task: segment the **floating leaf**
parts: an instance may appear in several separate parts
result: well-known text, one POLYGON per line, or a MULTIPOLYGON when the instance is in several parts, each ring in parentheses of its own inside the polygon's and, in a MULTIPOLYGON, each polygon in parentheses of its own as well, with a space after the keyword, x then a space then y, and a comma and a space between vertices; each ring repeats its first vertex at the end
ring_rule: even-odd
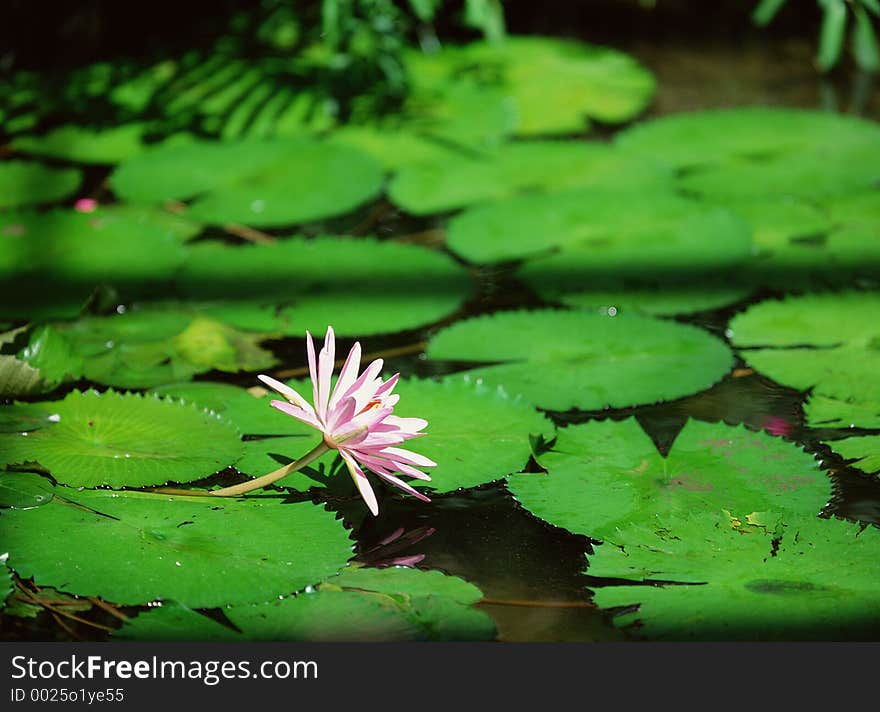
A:
POLYGON ((74 322, 56 325, 72 345, 75 353, 83 359, 83 374, 92 381, 125 388, 144 388, 188 378, 195 374, 215 369, 232 372, 241 370, 254 371, 268 368, 277 363, 272 354, 258 345, 268 335, 244 332, 199 313, 196 306, 171 305, 138 305, 122 314, 105 317, 85 317, 74 322))
POLYGON ((594 601, 603 608, 638 605, 636 609, 614 618, 615 623, 622 626, 638 621, 637 635, 670 640, 698 639, 703 640, 875 640, 880 628, 880 616, 876 605, 880 575, 880 536, 871 526, 863 532, 858 524, 789 514, 782 523, 766 530, 762 527, 734 528, 722 517, 708 512, 663 517, 659 523, 634 523, 621 529, 615 541, 621 548, 603 544, 590 559, 589 573, 596 576, 701 583, 706 585, 628 586, 605 586, 595 589, 594 601))
MULTIPOLYGON (((736 317, 730 324, 731 338, 735 345, 746 350, 742 352, 749 364, 762 373, 784 385, 801 390, 812 389, 813 397, 831 398, 841 403, 852 403, 854 416, 873 410, 880 401, 880 385, 875 377, 880 370, 880 324, 876 318, 880 310, 880 296, 874 292, 851 292, 816 294, 759 303, 736 317)), ((835 407, 833 418, 850 420, 850 424, 862 425, 835 407)), ((822 421, 829 419, 827 414, 814 410, 810 414, 822 421)))
POLYGON ((880 473, 880 435, 864 435, 826 443, 846 460, 855 460, 854 465, 865 472, 872 473, 880 473))
POLYGON ((480 590, 460 579, 439 572, 400 568, 378 570, 346 567, 341 575, 330 579, 316 591, 262 605, 226 607, 223 612, 242 634, 178 605, 165 606, 142 614, 125 624, 115 637, 145 640, 288 640, 305 641, 490 640, 495 637, 495 626, 490 617, 471 606, 482 597, 480 590))
POLYGON ((100 129, 96 129, 74 125, 60 126, 43 135, 17 137, 12 143, 13 148, 30 154, 82 163, 112 164, 128 159, 144 150, 143 137, 147 126, 142 123, 131 123, 100 129))
POLYGON ((337 571, 351 555, 351 543, 345 529, 333 514, 309 503, 287 504, 276 498, 239 499, 158 495, 135 492, 71 491, 63 502, 57 497, 45 506, 26 511, 9 510, 0 517, 0 533, 10 553, 9 565, 22 577, 78 595, 95 596, 120 604, 141 604, 158 599, 173 599, 197 609, 271 600, 319 582, 337 571))
POLYGON ((672 114, 638 124, 619 133, 615 142, 622 149, 669 163, 679 168, 774 163, 780 159, 788 160, 798 154, 824 153, 830 161, 852 148, 865 148, 877 143, 880 129, 876 123, 852 115, 774 107, 745 107, 672 114))
POLYGON ((67 197, 76 191, 80 184, 82 177, 80 171, 70 168, 51 168, 41 164, 14 160, 6 160, 0 166, 0 209, 19 206, 44 204, 58 201, 67 197))
POLYGON ((74 486, 94 487, 104 485, 115 487, 153 485, 169 482, 188 482, 211 475, 235 461, 242 452, 239 434, 236 429, 216 415, 191 405, 134 394, 105 393, 72 391, 64 400, 53 403, 52 423, 32 432, 3 435, 3 460, 7 463, 38 462, 50 472, 56 481, 74 486))
POLYGON ((448 244, 457 253, 471 262, 495 262, 547 254, 557 248, 576 248, 592 253, 594 270, 644 274, 654 269, 658 272, 687 263, 688 271, 711 270, 741 261, 749 255, 751 246, 749 225, 728 211, 666 193, 638 194, 619 191, 575 190, 566 192, 520 196, 473 208, 453 218, 448 227, 448 244))
POLYGON ((843 427, 847 428, 859 426, 866 428, 880 428, 880 401, 867 399, 863 400, 858 399, 856 395, 843 399, 820 395, 811 393, 804 407, 808 422, 817 427, 843 427))
POLYGON ((588 127, 588 117, 606 123, 621 123, 631 119, 644 110, 654 93, 655 85, 653 76, 629 55, 607 48, 553 38, 508 36, 501 42, 479 42, 461 47, 448 47, 432 55, 410 55, 407 64, 417 90, 426 86, 436 89, 441 103, 451 88, 470 85, 476 90, 495 95, 500 105, 508 105, 514 119, 513 128, 517 134, 527 136, 581 132, 588 127))
POLYGON ((54 495, 51 481, 34 473, 4 472, 0 474, 0 507, 9 507, 17 509, 28 509, 44 505, 51 501, 54 495))
POLYGON ((307 330, 321 333, 331 322, 337 334, 361 336, 416 328, 443 318, 456 309, 473 291, 468 275, 445 254, 415 246, 365 239, 323 237, 311 240, 292 238, 269 245, 252 245, 235 247, 207 242, 194 246, 180 277, 180 287, 185 294, 204 303, 200 308, 208 315, 241 328, 276 332, 300 336, 307 330))
POLYGON ((450 210, 528 192, 544 192, 580 187, 600 188, 604 190, 654 191, 666 188, 672 180, 666 166, 620 152, 607 146, 582 142, 542 141, 524 141, 504 145, 492 151, 475 154, 451 162, 449 158, 402 167, 390 184, 389 195, 393 202, 408 212, 419 215, 450 210))
MULTIPOLYGON (((604 313, 625 313, 631 310, 645 314, 661 316, 684 315, 713 310, 728 306, 746 298, 752 290, 747 286, 732 286, 718 279, 707 279, 688 286, 679 284, 656 287, 600 279, 589 288, 578 291, 557 291, 551 282, 543 283, 544 288, 540 290, 546 298, 556 300, 570 307, 595 310, 604 313)), ((531 274, 539 273, 541 265, 536 265, 535 271, 529 270, 531 274)))
POLYGON ((549 473, 526 473, 509 478, 508 485, 516 498, 535 515, 573 532, 618 543, 619 530, 633 524, 652 523, 661 515, 694 511, 726 511, 739 518, 756 511, 805 512, 818 513, 830 497, 829 482, 813 457, 799 448, 774 436, 725 425, 690 420, 676 439, 668 456, 664 458, 634 418, 623 421, 596 421, 561 429, 553 449, 541 456, 541 463, 549 473))
POLYGON ((300 138, 270 141, 252 140, 223 143, 195 142, 179 146, 161 147, 146 152, 122 164, 111 177, 111 184, 117 195, 129 201, 153 203, 195 198, 187 214, 195 219, 214 224, 235 223, 265 227, 303 223, 346 213, 377 195, 382 188, 383 176, 380 164, 368 155, 346 146, 300 138))
POLYGON ((16 297, 0 305, 0 314, 11 318, 28 317, 74 317, 98 285, 116 285, 126 298, 155 291, 157 283, 161 284, 169 278, 184 260, 185 253, 178 237, 168 229, 154 222, 148 222, 124 212, 111 211, 88 214, 59 210, 46 213, 12 213, 0 216, 0 284, 16 297))
POLYGON ((42 392, 47 389, 47 385, 40 371, 24 361, 10 355, 0 355, 0 397, 7 397, 25 395, 42 392))
POLYGON ((612 316, 593 313, 539 310, 496 313, 459 322, 438 333, 428 345, 430 358, 492 364, 470 370, 471 377, 491 387, 502 386, 509 394, 519 394, 529 401, 545 409, 564 410, 575 407, 586 410, 595 410, 668 400, 703 390, 719 380, 732 367, 732 355, 722 341, 695 327, 631 314, 612 316))

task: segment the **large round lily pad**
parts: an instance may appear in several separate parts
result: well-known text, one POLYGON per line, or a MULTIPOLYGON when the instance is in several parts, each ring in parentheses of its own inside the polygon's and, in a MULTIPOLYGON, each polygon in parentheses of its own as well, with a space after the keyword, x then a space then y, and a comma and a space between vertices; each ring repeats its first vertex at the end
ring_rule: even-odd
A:
POLYGON ((272 140, 251 140, 221 143, 199 142, 150 150, 122 164, 111 177, 111 184, 117 195, 129 201, 155 203, 167 200, 195 199, 188 213, 195 219, 214 224, 235 223, 265 227, 303 223, 346 213, 377 195, 382 188, 383 174, 381 164, 370 156, 350 147, 303 138, 272 140))
POLYGON ((824 520, 805 514, 778 518, 769 513, 746 522, 729 522, 726 517, 711 513, 682 514, 622 527, 616 540, 618 546, 602 545, 590 559, 590 575, 639 580, 690 582, 704 585, 628 586, 620 585, 596 587, 594 601, 601 607, 631 606, 625 614, 614 618, 616 625, 639 624, 633 631, 637 636, 673 640, 876 640, 880 627, 877 601, 880 576, 880 534, 873 528, 836 520, 824 520))
POLYGON ((544 141, 524 141, 502 145, 496 149, 472 154, 453 160, 446 158, 405 166, 394 177, 389 187, 389 196, 396 205, 413 214, 421 215, 455 209, 519 194, 585 187, 648 192, 666 188, 671 182, 671 174, 667 167, 654 161, 626 154, 604 145, 580 142, 544 141))
POLYGON ((331 323, 337 334, 361 336, 416 328, 438 320, 452 312, 471 294, 472 286, 467 274, 446 255, 417 246, 367 239, 324 237, 315 239, 291 238, 269 245, 230 246, 217 243, 202 243, 193 247, 179 279, 180 288, 184 294, 203 303, 207 314, 238 327, 301 336, 307 330, 322 334, 331 323))
POLYGON ((227 607, 224 612, 241 634, 179 605, 164 606, 140 615, 123 626, 115 637, 143 640, 285 640, 307 641, 490 640, 495 637, 495 625, 488 616, 471 606, 483 596, 476 587, 458 578, 437 572, 402 568, 371 569, 347 567, 316 590, 262 605, 227 607))
POLYGON ((542 135, 581 132, 588 126, 588 118, 607 123, 620 123, 631 119, 643 110, 653 95, 655 83, 652 75, 630 56, 608 48, 554 38, 509 36, 501 42, 477 42, 460 47, 448 47, 432 55, 411 53, 407 63, 417 89, 426 86, 438 90, 441 101, 453 86, 471 85, 487 94, 495 95, 499 104, 509 107, 513 120, 513 131, 520 135, 542 135))
POLYGON ((324 580, 343 566, 351 554, 351 542, 344 527, 332 513, 310 503, 286 504, 278 498, 246 499, 170 496, 135 492, 65 491, 64 501, 57 496, 49 504, 27 511, 9 510, 0 517, 0 533, 10 554, 9 565, 22 577, 78 595, 95 596, 120 604, 141 604, 157 599, 173 599, 193 608, 214 607, 271 600, 324 580))
POLYGON ((632 524, 653 523, 658 516, 678 512, 701 511, 726 512, 742 518, 753 512, 772 511, 818 513, 831 497, 830 483, 814 458, 795 445, 772 436, 722 424, 689 421, 677 437, 668 456, 663 458, 634 418, 623 421, 596 421, 561 429, 554 447, 539 459, 547 474, 519 474, 508 479, 508 486, 518 500, 533 513, 551 523, 581 534, 617 543, 620 530, 632 524))
POLYGON ((109 485, 115 487, 163 484, 170 481, 187 482, 210 476, 235 461, 242 451, 239 433, 233 426, 215 414, 192 405, 142 395, 72 391, 64 400, 53 403, 51 422, 35 431, 3 435, 3 462, 8 463, 37 462, 49 471, 56 481, 75 486, 109 485))
POLYGON ((546 254, 557 248, 576 248, 591 252, 596 271, 614 270, 619 274, 643 273, 652 269, 662 277, 675 277, 664 273, 671 268, 687 271, 711 270, 744 260, 750 253, 750 229, 747 223, 729 212, 668 193, 647 194, 583 189, 540 195, 519 196, 472 208, 451 220, 448 229, 448 245, 458 254, 472 262, 494 262, 546 254))
POLYGON ((82 176, 79 170, 71 168, 51 168, 41 164, 15 160, 7 160, 0 164, 0 209, 21 206, 37 205, 59 201, 75 192, 81 183, 82 176))
POLYGON ((749 364, 762 373, 785 385, 802 390, 812 389, 811 399, 817 399, 807 410, 811 423, 826 423, 830 421, 849 421, 846 425, 873 426, 880 397, 880 383, 876 376, 880 369, 880 323, 877 318, 880 308, 880 296, 876 292, 850 292, 815 294, 759 303, 738 316, 730 324, 731 338, 749 364), (851 416, 847 417, 847 404, 852 406, 851 416))
POLYGON ((429 343, 428 354, 433 359, 472 362, 471 377, 493 388, 498 386, 547 410, 565 410, 572 408, 595 410, 669 400, 703 390, 722 378, 732 365, 732 355, 724 343, 700 328, 631 314, 613 315, 578 311, 535 310, 503 312, 459 322, 438 333, 429 343))

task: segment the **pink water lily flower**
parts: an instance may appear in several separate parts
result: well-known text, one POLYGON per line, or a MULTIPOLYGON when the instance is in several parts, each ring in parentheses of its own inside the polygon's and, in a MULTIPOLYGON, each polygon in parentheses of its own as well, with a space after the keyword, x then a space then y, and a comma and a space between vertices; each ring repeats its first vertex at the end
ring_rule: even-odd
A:
POLYGON ((430 477, 417 468, 437 466, 432 460, 409 450, 397 447, 407 440, 424 435, 423 431, 428 422, 420 418, 404 418, 393 415, 393 409, 400 397, 392 392, 400 377, 397 373, 384 382, 379 375, 384 362, 377 358, 359 375, 361 348, 359 343, 355 343, 344 362, 335 385, 331 385, 335 359, 335 339, 332 327, 328 327, 323 347, 316 358, 312 336, 307 331, 307 352, 313 392, 313 406, 291 387, 263 374, 258 378, 286 400, 272 400, 270 405, 321 432, 324 447, 321 452, 331 449, 338 451, 367 506, 374 516, 378 514, 378 502, 363 467, 367 468, 381 478, 408 493, 424 501, 431 500, 398 477, 395 473, 430 482, 430 477))

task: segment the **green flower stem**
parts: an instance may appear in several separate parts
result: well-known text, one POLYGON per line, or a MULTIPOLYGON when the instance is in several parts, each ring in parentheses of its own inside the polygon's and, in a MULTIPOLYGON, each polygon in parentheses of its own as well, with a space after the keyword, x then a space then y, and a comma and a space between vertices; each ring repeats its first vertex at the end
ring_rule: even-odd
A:
POLYGON ((329 450, 329 446, 322 440, 316 447, 297 460, 279 469, 251 481, 209 492, 210 496, 219 496, 223 497, 238 496, 269 485, 293 472, 297 471, 309 464, 329 450))

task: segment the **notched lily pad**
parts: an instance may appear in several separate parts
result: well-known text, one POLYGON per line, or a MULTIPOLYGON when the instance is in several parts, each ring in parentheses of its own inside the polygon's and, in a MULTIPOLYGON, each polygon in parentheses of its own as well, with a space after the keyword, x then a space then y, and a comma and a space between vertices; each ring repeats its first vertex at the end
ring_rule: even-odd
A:
POLYGON ((119 604, 142 604, 159 599, 172 599, 197 609, 267 601, 298 591, 335 573, 351 555, 351 540, 334 514, 310 503, 286 504, 279 498, 245 498, 182 497, 134 492, 71 491, 44 506, 28 511, 8 510, 0 518, 0 535, 10 552, 9 565, 23 578, 33 577, 36 583, 79 595, 97 596, 119 604))
POLYGON ((540 407, 551 410, 583 409, 596 410, 669 400, 703 390, 722 378, 732 365, 732 355, 723 342, 696 327, 630 314, 616 316, 583 311, 536 310, 503 312, 459 322, 439 332, 430 342, 427 352, 430 358, 490 364, 471 368, 469 374, 492 388, 502 386, 509 394, 518 395, 540 407))
MULTIPOLYGON (((49 471, 56 481, 73 486, 92 487, 107 485, 114 487, 153 485, 169 482, 187 482, 210 476, 235 461, 243 453, 239 433, 231 424, 215 414, 184 403, 136 394, 105 393, 72 391, 65 399, 52 404, 51 423, 33 431, 2 435, 3 459, 7 464, 37 462, 49 471)), ((3 407, 15 410, 17 405, 3 407)))

